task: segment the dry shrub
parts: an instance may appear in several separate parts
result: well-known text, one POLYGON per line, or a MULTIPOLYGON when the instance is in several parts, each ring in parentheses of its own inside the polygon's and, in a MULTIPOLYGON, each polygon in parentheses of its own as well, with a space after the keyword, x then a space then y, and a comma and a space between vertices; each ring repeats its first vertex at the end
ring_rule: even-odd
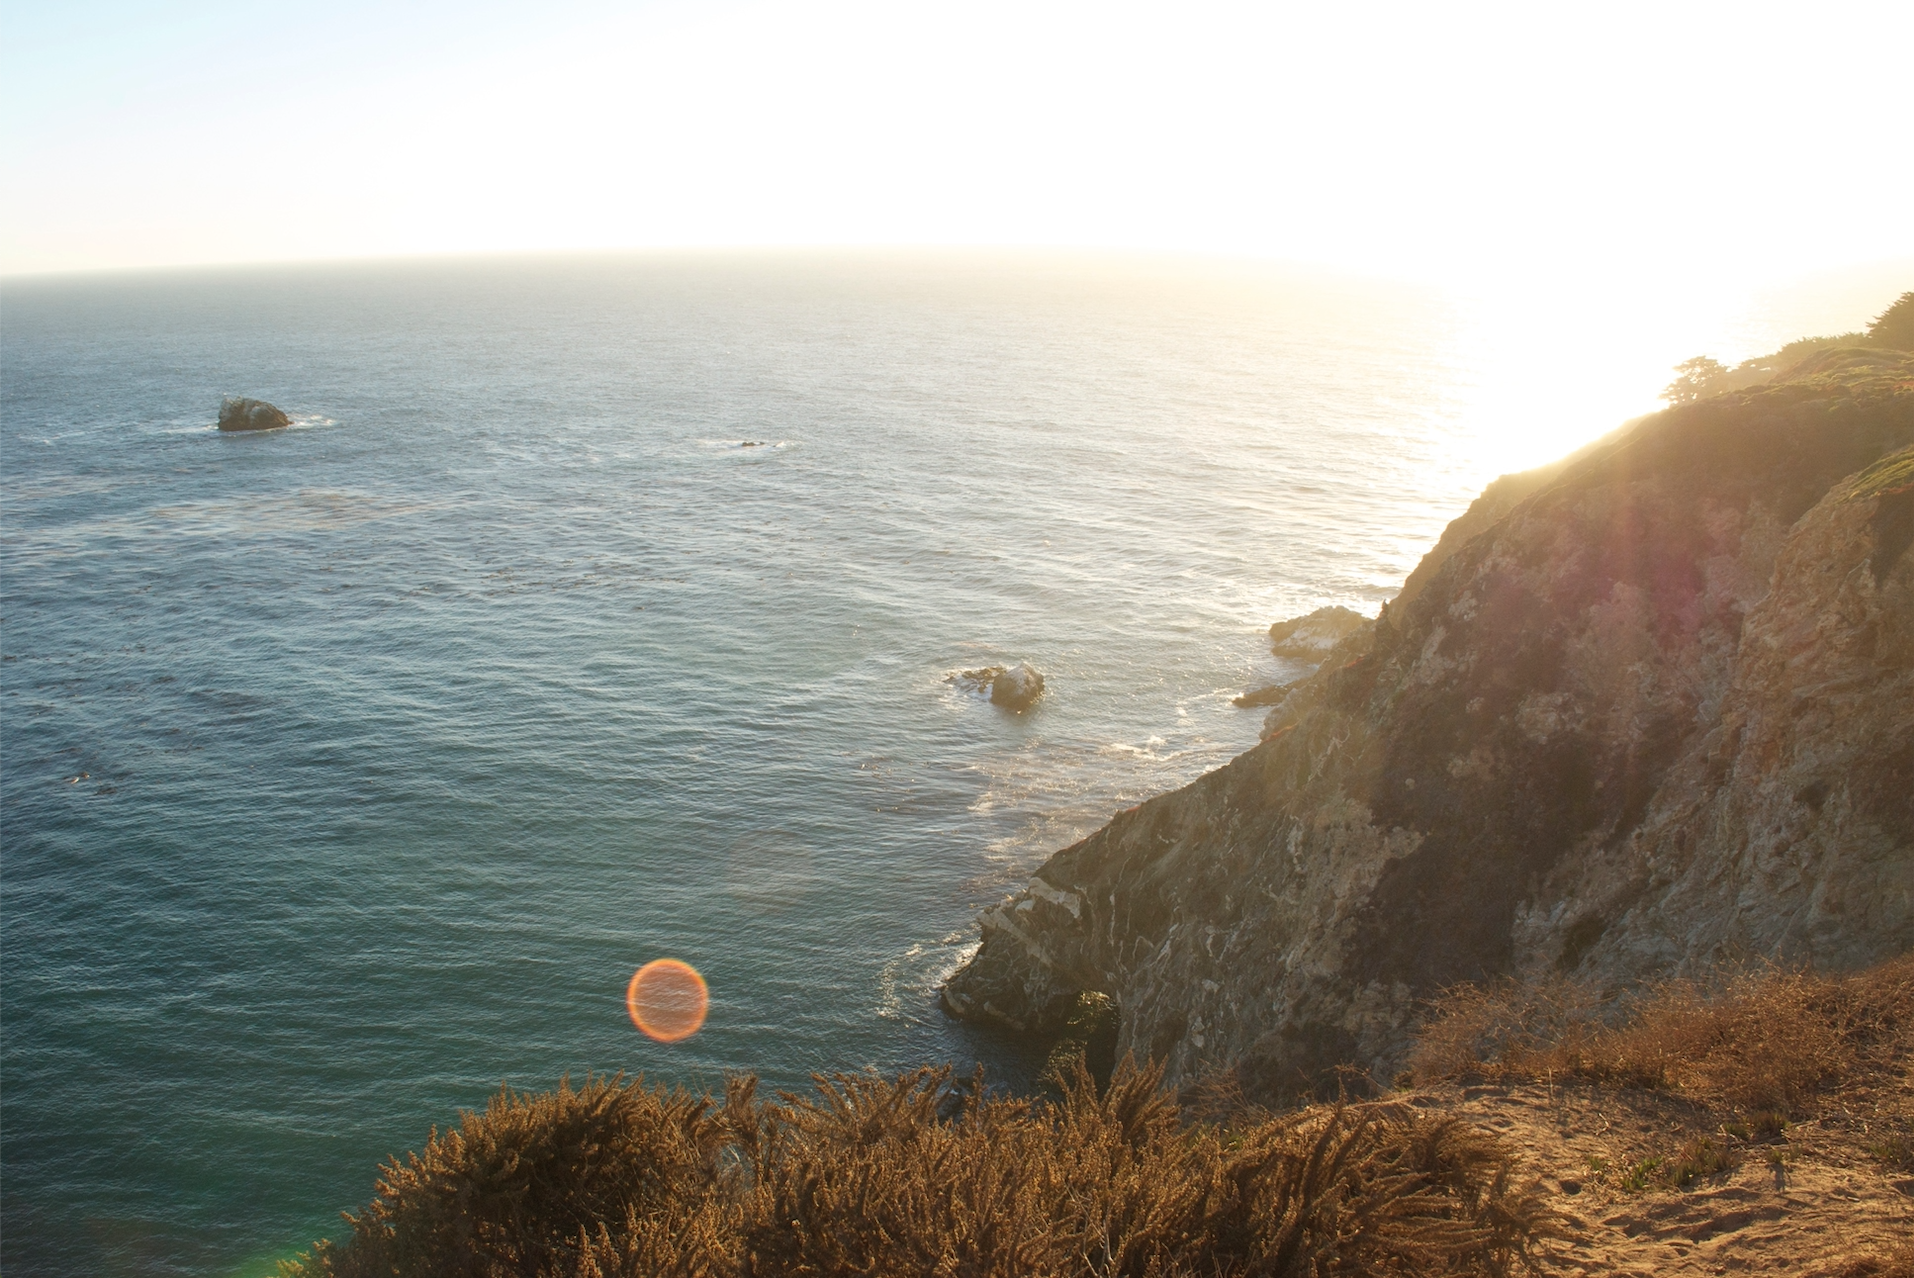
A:
POLYGON ((1531 1241, 1552 1230, 1552 1221, 1535 1200, 1509 1193, 1509 1156, 1490 1136, 1453 1118, 1435 1118, 1401 1105, 1336 1105, 1294 1121, 1273 1121, 1250 1133, 1226 1153, 1218 1172, 1223 1192, 1212 1196, 1205 1231, 1210 1241, 1190 1266, 1172 1272, 1301 1275, 1330 1274, 1503 1274, 1532 1266, 1531 1241))
POLYGON ((841 1078, 820 1084, 817 1100, 789 1098, 757 1115, 761 1130, 755 1194, 741 1249, 745 1272, 786 1274, 1004 1274, 1041 1272, 1069 1196, 1057 1159, 1044 1157, 1041 1134, 1018 1102, 972 1103, 950 1121, 938 1120, 948 1074, 922 1069, 888 1083, 875 1078, 841 1078))
POLYGON ((733 1081, 723 1107, 679 1093, 606 1083, 531 1099, 508 1093, 382 1176, 374 1203, 351 1221, 352 1235, 283 1269, 288 1278, 360 1275, 591 1278, 935 1275, 945 1278, 1260 1276, 1322 1278, 1334 1274, 1504 1274, 1533 1268, 1536 1241, 1552 1233, 1554 1219, 1534 1198, 1510 1189, 1511 1157, 1490 1135, 1395 1104, 1323 1106, 1238 1127, 1183 1124, 1158 1072, 1123 1063, 1102 1091, 1081 1066, 1064 1078, 1056 1102, 988 1096, 978 1082, 954 1087, 949 1070, 921 1070, 890 1081, 849 1075, 818 1080, 816 1095, 759 1102, 751 1079, 733 1081), (541 1123, 563 1127, 565 1136, 536 1134, 541 1123))
POLYGON ((581 1231, 590 1232, 607 1219, 652 1218, 701 1206, 722 1176, 719 1154, 727 1136, 708 1099, 615 1079, 590 1079, 577 1091, 564 1079, 555 1092, 528 1096, 503 1089, 480 1115, 467 1111, 457 1129, 431 1134, 423 1150, 384 1166, 371 1204, 359 1215, 346 1217, 352 1231, 346 1245, 318 1244, 305 1271, 339 1276, 536 1274, 562 1267, 579 1256, 581 1231))
POLYGON ((1421 1084, 1440 1080, 1499 1081, 1513 1077, 1527 1079, 1543 1055, 1562 1047, 1574 1048, 1605 1029, 1603 1022, 1615 1010, 1594 985, 1556 978, 1531 984, 1505 980, 1486 985, 1461 985, 1443 993, 1420 1032, 1409 1062, 1412 1079, 1421 1084))
POLYGON ((1805 1278, 1914 1278, 1914 1244, 1908 1244, 1887 1255, 1871 1255, 1847 1258, 1832 1267, 1817 1269, 1808 1274, 1805 1278))
POLYGON ((1626 1004, 1604 1005, 1590 987, 1563 983, 1458 988, 1437 1001, 1411 1062, 1418 1079, 1579 1077, 1613 1084, 1675 1090, 1749 1113, 1797 1112, 1817 1091, 1885 1063, 1914 1045, 1914 955, 1905 955, 1858 974, 1830 978, 1799 971, 1771 970, 1722 978, 1709 988, 1692 981, 1669 982, 1626 1004))
POLYGON ((1898 1172, 1914 1172, 1914 1126, 1905 1131, 1891 1132, 1868 1147, 1868 1152, 1887 1169, 1898 1172))

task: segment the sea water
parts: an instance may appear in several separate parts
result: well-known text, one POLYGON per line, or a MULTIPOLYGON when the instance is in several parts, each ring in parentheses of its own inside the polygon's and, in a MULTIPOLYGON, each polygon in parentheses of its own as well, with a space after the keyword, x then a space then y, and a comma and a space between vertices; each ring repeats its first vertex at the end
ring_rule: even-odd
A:
POLYGON ((496 1091, 618 1071, 702 1087, 742 1069, 795 1089, 813 1072, 978 1062, 1008 1087, 1030 1083, 1029 1049, 945 1018, 935 988, 976 943, 973 913, 1118 809, 1192 779, 1256 742, 1260 713, 1231 706, 1236 693, 1302 672, 1268 654, 1268 623, 1329 602, 1372 612, 1497 466, 1464 410, 1470 371, 1453 309, 1436 294, 1327 279, 1203 276, 1015 259, 698 257, 339 266, 9 283, 4 300, 0 515, 0 977, 4 982, 4 1266, 9 1275, 261 1274, 368 1198, 377 1164, 496 1091), (622 1004, 631 972, 663 955, 695 964, 712 991, 704 1030, 671 1046, 640 1036, 622 1004), (1047 679, 1036 710, 1008 714, 949 676, 1021 659, 1047 679), (212 429, 222 395, 262 396, 293 414, 291 429, 236 437, 212 429))

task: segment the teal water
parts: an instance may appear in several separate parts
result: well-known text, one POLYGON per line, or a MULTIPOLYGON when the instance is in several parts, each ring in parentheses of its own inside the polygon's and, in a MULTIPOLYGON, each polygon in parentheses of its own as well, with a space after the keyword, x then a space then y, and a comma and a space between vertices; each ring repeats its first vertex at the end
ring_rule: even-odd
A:
POLYGON ((1020 1048, 945 1020, 933 990, 975 941, 971 913, 1118 808, 1188 780, 1254 743, 1260 715, 1227 704, 1243 688, 1292 674, 1259 639, 1270 620, 1331 601, 1373 610, 1494 469, 1464 421, 1455 319, 1436 296, 1337 281, 1207 279, 1021 261, 733 258, 365 266, 8 283, 0 316, 0 998, 0 1242, 8 1275, 262 1274, 368 1197, 376 1163, 495 1090, 614 1070, 704 1085, 743 1068, 795 1087, 812 1071, 980 1061, 1007 1086, 1030 1080, 1020 1048), (673 1047, 637 1035, 621 1007, 630 972, 666 954, 698 965, 714 995, 705 1030, 673 1047), (953 670, 1022 658, 1048 677, 1045 703, 1013 717, 945 682, 953 670), (221 394, 260 395, 295 414, 293 430, 236 438, 210 429, 221 394))

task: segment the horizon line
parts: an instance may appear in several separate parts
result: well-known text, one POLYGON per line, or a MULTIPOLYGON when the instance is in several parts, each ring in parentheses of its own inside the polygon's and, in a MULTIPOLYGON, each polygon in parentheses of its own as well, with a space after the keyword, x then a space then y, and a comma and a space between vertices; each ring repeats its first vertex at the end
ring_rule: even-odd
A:
POLYGON ((1256 266, 1292 273, 1436 286, 1440 281, 1373 267, 1348 266, 1258 252, 1030 243, 950 242, 889 242, 855 243, 815 241, 805 242, 738 244, 713 243, 547 248, 469 249, 323 254, 307 256, 213 259, 185 262, 0 270, 0 285, 29 281, 316 267, 553 260, 614 257, 697 258, 794 256, 801 257, 1001 257, 1051 260, 1156 262, 1166 264, 1256 266))

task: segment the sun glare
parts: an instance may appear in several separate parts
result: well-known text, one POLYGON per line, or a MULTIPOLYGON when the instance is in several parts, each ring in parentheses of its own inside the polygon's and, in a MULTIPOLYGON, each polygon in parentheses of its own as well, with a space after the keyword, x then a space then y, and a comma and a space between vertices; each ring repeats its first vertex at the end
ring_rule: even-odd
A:
POLYGON ((657 959, 641 967, 629 981, 626 997, 628 1015, 637 1029, 658 1042, 673 1043, 691 1037, 703 1026, 708 1008, 708 991, 705 981, 693 967, 679 959, 657 959))
POLYGON ((0 225, 0 271, 352 256, 687 246, 1010 244, 1268 257, 1419 279, 1598 279, 1695 263, 1784 273, 1903 252, 1909 177, 1868 130, 1829 123, 1894 118, 1911 9, 1881 6, 1858 43, 1848 23, 1800 23, 1716 3, 1604 7, 1254 5, 1226 0, 1189 6, 985 3, 962 12, 852 0, 608 7, 566 0, 540 16, 456 23, 457 40, 417 21, 390 45, 351 33, 376 24, 260 17, 222 34, 298 89, 235 108, 228 86, 155 23, 143 51, 114 63, 82 20, 39 16, 0 59, 0 167, 11 197, 0 225), (1827 190, 1813 182, 1750 179, 1793 152, 1841 178, 1840 235, 1828 236, 1827 190))

